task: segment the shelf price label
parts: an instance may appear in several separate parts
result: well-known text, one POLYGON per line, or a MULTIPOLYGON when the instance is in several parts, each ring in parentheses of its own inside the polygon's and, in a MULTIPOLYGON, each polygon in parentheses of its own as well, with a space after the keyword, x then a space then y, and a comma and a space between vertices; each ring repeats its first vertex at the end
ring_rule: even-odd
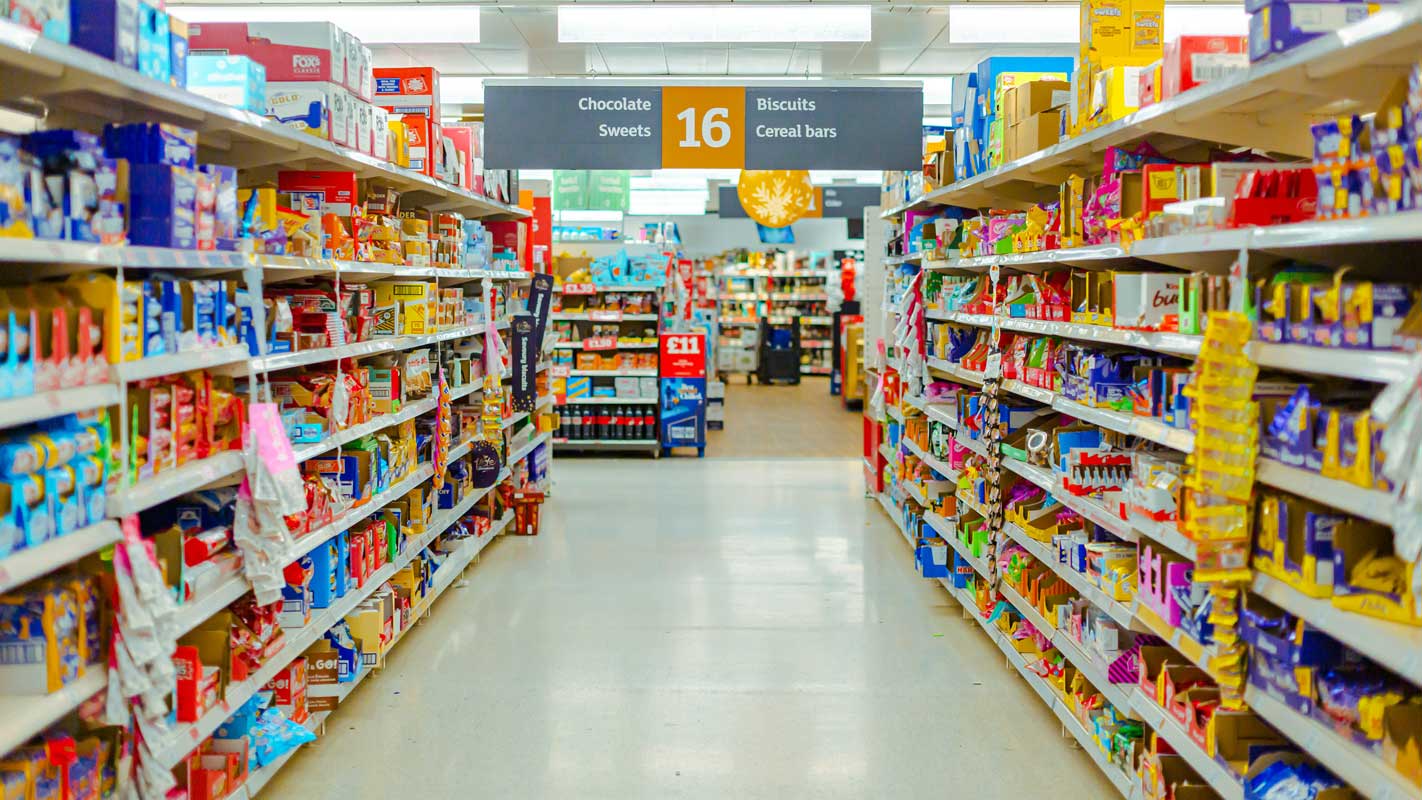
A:
POLYGON ((588 314, 589 321, 600 322, 620 322, 623 318, 623 313, 619 310, 591 310, 588 314))
POLYGON ((582 349, 585 351, 598 351, 613 350, 617 348, 617 338, 612 336, 601 336, 597 337, 589 337, 582 340, 582 349))
POLYGON ((565 295, 591 295, 596 294, 596 286, 591 283, 564 283, 561 291, 565 295))
POLYGON ((745 147, 744 132, 745 89, 741 87, 713 86, 669 86, 662 89, 662 168, 738 168, 744 164, 745 147))

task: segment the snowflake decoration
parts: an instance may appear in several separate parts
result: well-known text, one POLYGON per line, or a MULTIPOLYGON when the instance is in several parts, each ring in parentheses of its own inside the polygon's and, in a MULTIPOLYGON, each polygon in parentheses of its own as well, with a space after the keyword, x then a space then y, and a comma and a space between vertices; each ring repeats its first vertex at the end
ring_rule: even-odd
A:
POLYGON ((749 189, 749 193, 741 193, 740 199, 752 218, 768 227, 777 228, 786 226, 801 218, 812 203, 811 188, 806 180, 797 180, 801 174, 781 172, 768 179, 753 180, 748 187, 743 173, 740 189, 749 189))

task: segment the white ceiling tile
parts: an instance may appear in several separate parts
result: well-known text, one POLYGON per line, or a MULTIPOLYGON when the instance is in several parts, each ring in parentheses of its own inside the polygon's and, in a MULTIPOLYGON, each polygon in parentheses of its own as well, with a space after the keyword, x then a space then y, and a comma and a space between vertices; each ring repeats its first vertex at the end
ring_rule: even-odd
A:
POLYGON ((540 59, 527 48, 481 46, 467 46, 485 67, 489 73, 504 76, 540 74, 540 59))
POLYGON ((395 45, 385 45, 377 44, 371 46, 373 61, 373 65, 377 67, 408 67, 421 65, 423 62, 399 46, 395 45))
POLYGON ((509 46, 522 43, 535 48, 558 46, 556 8, 500 8, 496 14, 486 12, 482 20, 484 27, 481 31, 481 42, 509 46), (491 17, 497 19, 498 32, 492 30, 491 17))
POLYGON ((655 75, 667 73, 667 61, 661 44, 600 44, 598 48, 612 75, 655 75))
POLYGON ((727 74, 730 56, 729 47, 725 45, 699 45, 669 44, 664 46, 667 66, 671 74, 680 75, 722 75, 727 74))
POLYGON ((468 50, 466 45, 452 44, 424 44, 420 45, 404 45, 406 52, 419 59, 422 65, 433 67, 442 74, 463 75, 481 75, 489 72, 481 60, 468 50))
POLYGON ((759 76, 784 76, 789 68, 795 47, 791 46, 731 45, 730 50, 730 60, 728 72, 733 75, 759 76))
POLYGON ((563 45, 558 47, 537 48, 532 51, 532 63, 546 75, 583 76, 605 71, 600 57, 591 47, 583 46, 563 45))

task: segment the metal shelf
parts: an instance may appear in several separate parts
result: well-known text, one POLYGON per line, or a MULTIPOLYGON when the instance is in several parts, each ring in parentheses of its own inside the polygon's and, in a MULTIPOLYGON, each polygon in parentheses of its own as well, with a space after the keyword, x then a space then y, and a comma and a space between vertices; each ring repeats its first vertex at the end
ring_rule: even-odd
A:
POLYGON ((340 446, 435 410, 438 398, 430 397, 425 399, 411 402, 398 412, 380 415, 364 423, 339 431, 329 433, 319 442, 296 447, 294 451, 298 463, 323 454, 340 446))
MULTIPOLYGON (((1386 383, 1402 378, 1412 354, 1398 351, 1341 349, 1292 344, 1278 344, 1256 341, 1248 345, 1250 355, 1260 366, 1291 371, 1386 383)), ((956 312, 930 312, 927 316, 934 320, 991 329, 995 325, 1004 330, 1070 339, 1100 344, 1126 346, 1183 356, 1196 356, 1204 337, 1176 333, 1126 330, 1107 326, 1038 320, 956 312)), ((1418 238, 1422 240, 1422 214, 1404 214, 1417 225, 1418 238)))
MULTIPOLYGON (((153 744, 154 757, 158 763, 170 767, 176 765, 215 731, 238 708, 249 699, 296 657, 300 656, 332 626, 340 622, 378 588, 408 564, 461 516, 449 510, 406 546, 396 558, 369 577, 363 586, 353 589, 325 609, 313 614, 310 623, 300 628, 286 630, 286 642, 282 649, 264 663, 245 681, 229 685, 223 698, 196 722, 177 724, 166 741, 153 744)), ((471 493, 463 502, 470 507, 491 489, 471 493)), ((426 479, 432 476, 432 470, 416 471, 426 479)))
POLYGON ((658 398, 610 398, 596 397, 594 398, 568 398, 559 406, 589 405, 646 404, 658 404, 658 398))
POLYGON ((1021 209, 1055 194, 1065 172, 1098 173, 1101 168, 1100 152, 1109 146, 1130 144, 1150 136, 1170 153, 1174 145, 1192 144, 1204 138, 1215 142, 1307 157, 1313 152, 1310 128, 1314 113, 1326 109, 1329 115, 1375 110, 1391 86, 1414 62, 1422 37, 1422 7, 1410 4, 1395 6, 1294 49, 1135 112, 1119 120, 1068 139, 1056 145, 925 194, 884 213, 885 218, 922 206, 953 205, 976 208, 1012 206, 1021 209), (1318 91, 1320 80, 1347 86, 1347 104, 1338 103, 1340 91, 1318 91))
MULTIPOLYGON (((656 350, 660 346, 656 343, 619 343, 613 348, 606 349, 627 350, 656 350)), ((559 342, 552 345, 553 349, 564 350, 584 350, 582 342, 559 342)))
POLYGON ((105 520, 100 522, 16 552, 0 559, 0 594, 67 566, 120 540, 121 532, 117 523, 111 520, 105 520))
POLYGON ((209 369, 250 362, 251 357, 247 347, 243 345, 231 345, 169 354, 112 364, 112 373, 116 382, 132 382, 195 370, 209 369))
POLYGON ((244 454, 236 451, 226 451, 207 458, 187 463, 173 469, 163 471, 151 478, 140 480, 131 486, 116 490, 109 498, 108 509, 109 516, 120 517, 142 511, 187 493, 196 491, 245 471, 244 454))
POLYGON ((1132 700, 1132 707, 1142 720, 1164 738, 1201 778, 1218 793, 1222 800, 1244 800, 1243 787, 1241 779, 1205 753, 1176 721, 1151 698, 1147 697, 1142 689, 1136 688, 1132 700))
POLYGON ((1281 581, 1256 571, 1253 576, 1251 591, 1361 653, 1415 685, 1422 685, 1422 628, 1393 622, 1344 610, 1335 606, 1326 598, 1309 598, 1281 581))
POLYGON ((656 377, 659 372, 655 369, 634 369, 612 370, 582 370, 574 369, 569 372, 569 376, 610 377, 656 377))
POLYGON ((1003 467, 1019 475, 1047 491, 1065 506, 1076 511, 1085 518, 1125 541, 1137 541, 1138 537, 1128 522, 1119 518, 1096 499, 1075 495, 1063 489, 1060 480, 1054 472, 1013 458, 1003 458, 1001 462, 1003 467))
POLYGON ((1347 482, 1323 477, 1317 473, 1285 465, 1272 459, 1260 458, 1257 463, 1256 478, 1258 482, 1328 505, 1359 517, 1383 524, 1393 525, 1396 500, 1391 493, 1361 487, 1347 482))
POLYGON ((1412 783, 1381 759, 1380 754, 1365 749, 1316 720, 1301 714, 1274 697, 1254 686, 1248 686, 1245 691, 1245 700, 1251 708, 1292 741, 1364 796, 1373 800, 1414 800, 1422 796, 1422 788, 1412 783))
MULTIPOLYGON (((354 358, 433 345, 439 342, 483 334, 487 328, 483 323, 429 334, 383 337, 337 346, 269 355, 251 360, 253 372, 264 373, 348 358, 354 358)), ((250 359, 244 351, 241 361, 250 359)))
POLYGON ((112 383, 100 384, 48 391, 26 396, 0 400, 0 428, 10 428, 73 413, 118 405, 120 401, 119 387, 112 383))
POLYGON ((911 439, 904 437, 902 441, 905 447, 933 470, 943 476, 945 480, 956 481, 959 476, 959 472, 953 469, 945 462, 933 456, 911 439))
POLYGON ((656 321, 660 318, 658 314, 652 313, 635 313, 625 314, 618 312, 608 312, 607 316, 596 316, 598 312, 569 312, 561 311, 550 313, 550 319, 568 321, 618 322, 641 321, 656 321))
POLYGON ((562 439, 553 439, 551 444, 568 449, 643 449, 656 448, 660 446, 659 440, 650 439, 634 440, 615 440, 581 439, 576 440, 562 439))
POLYGON ((1127 605, 1109 596, 1082 574, 1059 562, 1056 557, 1054 548, 1029 536, 1018 525, 1007 523, 1003 529, 1005 534, 1027 550, 1041 563, 1068 582, 1079 594, 1108 615, 1123 628, 1140 631, 1145 629, 1127 605))
POLYGON ((442 210, 456 211, 471 217, 527 218, 530 212, 471 193, 377 158, 324 141, 276 121, 169 85, 74 47, 55 42, 19 25, 0 22, 0 59, 8 78, 0 88, 0 99, 43 101, 53 117, 68 125, 86 125, 94 129, 117 118, 171 122, 201 131, 199 155, 203 162, 242 164, 250 169, 303 163, 307 168, 353 170, 362 179, 377 178, 415 200, 440 204, 442 210))
POLYGON ((107 669, 103 663, 87 666, 83 676, 55 692, 43 695, 0 695, 0 754, 6 754, 67 715, 91 697, 104 690, 107 684, 107 669))

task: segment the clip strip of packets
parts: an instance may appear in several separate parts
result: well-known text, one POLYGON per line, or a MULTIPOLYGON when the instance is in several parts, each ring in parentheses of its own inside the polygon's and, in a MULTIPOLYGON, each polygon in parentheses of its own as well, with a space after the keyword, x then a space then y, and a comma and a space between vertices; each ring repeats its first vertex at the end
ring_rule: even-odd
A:
POLYGON ((1238 633, 1240 595, 1250 578, 1248 556, 1251 531, 1250 501, 1254 483, 1258 432, 1258 404, 1252 400, 1259 368, 1244 355, 1253 327, 1244 314, 1220 311, 1209 313, 1203 342, 1188 389, 1195 432, 1194 448, 1188 456, 1185 499, 1186 532, 1197 544, 1196 580, 1209 585, 1216 651, 1207 667, 1220 686, 1222 706, 1233 709, 1244 708, 1243 693, 1247 655, 1238 633))

